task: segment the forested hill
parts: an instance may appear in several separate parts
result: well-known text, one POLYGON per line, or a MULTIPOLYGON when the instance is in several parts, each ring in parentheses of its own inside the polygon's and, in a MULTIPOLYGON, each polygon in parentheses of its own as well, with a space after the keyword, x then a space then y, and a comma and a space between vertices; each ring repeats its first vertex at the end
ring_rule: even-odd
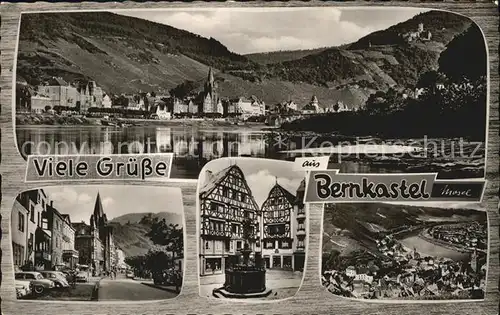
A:
POLYGON ((182 216, 174 213, 161 212, 159 213, 132 213, 123 215, 112 220, 108 223, 113 227, 113 235, 116 246, 122 250, 126 257, 136 256, 145 254, 149 249, 153 247, 153 243, 149 237, 145 235, 151 231, 151 227, 155 218, 161 220, 165 219, 168 224, 177 224, 179 228, 183 228, 182 220, 182 216))
POLYGON ((206 38, 190 32, 150 21, 107 12, 22 14, 17 65, 18 80, 35 86, 54 76, 61 77, 69 82, 92 78, 107 93, 115 94, 148 91, 164 93, 186 81, 201 82, 206 79, 209 67, 214 67, 219 87, 219 96, 228 98, 256 95, 269 105, 292 99, 302 107, 316 94, 322 106, 330 106, 340 100, 350 107, 362 107, 369 95, 378 90, 386 90, 392 86, 414 86, 421 74, 429 70, 437 69, 439 56, 451 39, 465 30, 472 22, 467 18, 442 11, 429 11, 383 31, 372 33, 349 45, 308 51, 272 53, 266 54, 244 56, 232 52, 215 38, 206 38), (424 23, 424 29, 432 31, 432 39, 426 42, 418 41, 411 43, 401 42, 400 33, 415 31, 420 22, 424 23))
POLYGON ((455 36, 468 28, 472 22, 470 19, 464 16, 444 11, 430 11, 421 13, 410 19, 392 26, 384 30, 374 32, 347 46, 349 50, 364 49, 370 45, 400 45, 404 43, 400 35, 408 32, 412 32, 417 30, 419 24, 422 23, 425 30, 431 31, 432 37, 432 41, 446 46, 455 36))
POLYGON ((186 80, 198 80, 206 77, 210 66, 222 70, 235 68, 246 69, 254 64, 245 57, 232 52, 214 38, 207 38, 169 26, 141 19, 105 12, 63 13, 23 14, 21 21, 17 69, 17 75, 34 86, 53 76, 58 76, 70 82, 86 79, 92 79, 108 93, 135 93, 141 90, 148 91, 165 92, 186 80))
POLYGON ((39 41, 43 46, 43 40, 52 40, 62 39, 75 43, 82 48, 93 52, 106 54, 106 52, 99 49, 83 38, 81 36, 123 41, 132 46, 135 41, 143 42, 151 48, 156 48, 164 53, 183 54, 206 65, 222 69, 234 67, 241 68, 250 63, 246 57, 233 53, 214 38, 208 38, 166 25, 142 19, 106 12, 84 12, 82 13, 67 13, 31 14, 23 16, 21 25, 20 40, 39 41))
POLYGON ((295 82, 304 82, 332 87, 337 86, 358 84, 358 86, 384 90, 392 86, 414 86, 423 72, 437 69, 440 53, 445 50, 452 39, 465 31, 473 22, 466 17, 443 11, 429 11, 420 14, 406 21, 390 27, 385 30, 374 32, 349 45, 327 49, 293 60, 289 60, 269 65, 265 75, 272 77, 277 77, 283 80, 295 82), (424 29, 422 36, 429 30, 431 35, 429 40, 417 39, 409 42, 404 39, 404 34, 417 31, 421 22, 424 29))

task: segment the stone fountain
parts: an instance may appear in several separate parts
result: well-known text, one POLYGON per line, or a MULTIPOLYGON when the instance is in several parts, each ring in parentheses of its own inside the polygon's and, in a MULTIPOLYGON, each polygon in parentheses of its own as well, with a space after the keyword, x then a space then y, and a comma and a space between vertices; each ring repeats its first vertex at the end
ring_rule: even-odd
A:
POLYGON ((238 298, 260 298, 268 296, 273 291, 266 288, 266 272, 265 267, 262 266, 262 261, 256 253, 255 262, 250 262, 250 255, 253 252, 248 241, 249 237, 248 233, 243 233, 247 235, 244 246, 239 252, 238 263, 230 266, 225 269, 225 281, 223 287, 213 290, 213 294, 215 297, 238 298))

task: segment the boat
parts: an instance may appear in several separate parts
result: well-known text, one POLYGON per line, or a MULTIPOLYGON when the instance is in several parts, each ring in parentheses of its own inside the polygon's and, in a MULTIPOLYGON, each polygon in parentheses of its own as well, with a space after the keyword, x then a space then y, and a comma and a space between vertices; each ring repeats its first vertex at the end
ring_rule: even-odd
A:
POLYGON ((117 127, 118 125, 110 120, 102 119, 101 120, 101 125, 106 126, 108 126, 117 127))

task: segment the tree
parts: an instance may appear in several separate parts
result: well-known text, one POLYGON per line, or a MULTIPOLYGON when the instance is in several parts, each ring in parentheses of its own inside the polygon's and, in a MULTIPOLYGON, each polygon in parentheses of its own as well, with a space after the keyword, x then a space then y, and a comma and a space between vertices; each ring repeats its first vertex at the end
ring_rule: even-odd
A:
POLYGON ((158 249, 150 249, 145 256, 144 260, 145 264, 144 264, 146 269, 153 272, 157 272, 165 269, 172 266, 172 256, 167 254, 164 250, 156 248, 158 249))
POLYGON ((436 89, 436 85, 439 83, 444 83, 445 79, 445 78, 444 74, 434 70, 426 72, 419 78, 419 79, 416 86, 418 88, 423 88, 429 91, 434 92, 436 89))
POLYGON ((195 82, 188 80, 186 80, 186 81, 178 85, 174 88, 170 90, 169 91, 170 95, 177 98, 182 99, 183 99, 191 93, 196 87, 195 82))
POLYGON ((126 257, 124 261, 128 265, 133 268, 138 276, 143 276, 145 272, 146 268, 146 263, 145 256, 141 255, 137 256, 134 256, 126 257))
POLYGON ((145 235, 150 238, 153 243, 157 245, 165 246, 166 250, 171 251, 176 258, 183 257, 183 229, 178 227, 178 224, 168 224, 165 219, 160 220, 156 217, 152 221, 151 230, 145 235))
POLYGON ((448 76, 452 80, 455 82, 462 82, 464 78, 474 81, 486 75, 487 67, 485 40, 481 31, 475 23, 472 23, 470 27, 464 32, 453 39, 448 45, 446 49, 441 54, 439 58, 439 70, 448 76))

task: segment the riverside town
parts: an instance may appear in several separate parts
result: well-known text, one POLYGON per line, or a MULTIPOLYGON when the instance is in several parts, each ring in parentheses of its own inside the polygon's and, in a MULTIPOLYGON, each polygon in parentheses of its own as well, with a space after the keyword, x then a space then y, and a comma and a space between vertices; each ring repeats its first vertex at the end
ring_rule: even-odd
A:
POLYGON ((453 209, 377 203, 363 204, 349 204, 329 204, 325 206, 322 269, 322 284, 331 293, 340 296, 363 299, 426 300, 479 299, 484 298, 486 282, 488 240, 488 226, 486 212, 472 209, 453 209))

